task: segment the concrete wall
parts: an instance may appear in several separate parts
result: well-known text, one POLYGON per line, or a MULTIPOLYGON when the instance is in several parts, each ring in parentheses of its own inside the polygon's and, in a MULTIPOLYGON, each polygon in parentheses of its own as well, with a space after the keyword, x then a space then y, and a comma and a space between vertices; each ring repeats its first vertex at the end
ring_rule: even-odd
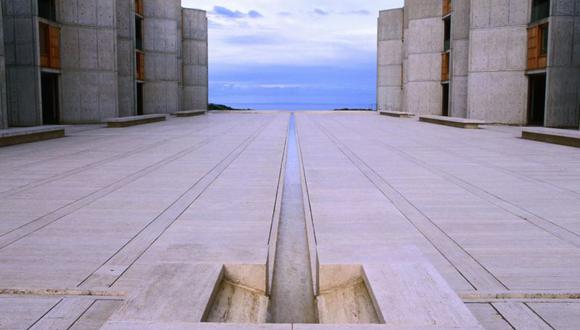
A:
POLYGON ((470 0, 453 0, 453 13, 451 19, 451 84, 451 98, 450 115, 453 117, 459 117, 463 118, 467 117, 468 87, 469 55, 470 7, 470 0))
POLYGON ((580 37, 580 1, 562 0, 552 0, 551 16, 549 24, 549 44, 547 76, 547 91, 545 125, 551 127, 577 127, 580 120, 580 37))
POLYGON ((37 0, 2 0, 3 11, 3 22, 6 71, 7 117, 9 126, 32 126, 42 124, 41 109, 39 55, 38 50, 38 24, 36 16, 37 12, 37 0))
POLYGON ((378 111, 401 111, 402 89, 403 40, 403 9, 394 9, 381 12, 378 21, 378 69, 377 92, 377 107, 378 111))
POLYGON ((408 51, 407 46, 405 41, 408 37, 409 33, 409 14, 408 16, 409 11, 403 7, 403 41, 402 56, 403 58, 402 63, 403 83, 402 81, 403 87, 401 95, 401 106, 402 112, 410 112, 408 108, 407 101, 407 94, 408 72, 408 51))
POLYGON ((177 112, 179 108, 179 81, 178 52, 178 45, 181 41, 178 37, 178 22, 181 18, 181 0, 144 0, 144 29, 145 75, 146 81, 144 87, 144 114, 167 113, 177 112))
POLYGON ((74 0, 60 0, 58 8, 58 20, 62 24, 61 37, 61 75, 60 79, 61 97, 61 122, 66 123, 89 123, 100 122, 107 118, 118 116, 117 77, 117 56, 116 5, 115 0, 85 0, 81 2, 74 0))
POLYGON ((442 113, 441 61, 441 54, 443 50, 444 26, 442 19, 442 0, 407 0, 405 10, 408 11, 409 25, 408 32, 405 36, 405 41, 408 53, 406 95, 406 105, 409 112, 419 114, 433 114, 438 115, 442 113))
POLYGON ((6 77, 5 64, 4 39, 3 32, 3 18, 2 20, 3 13, 2 6, 0 3, 0 129, 4 129, 8 127, 7 114, 6 91, 6 82, 5 75, 6 77))
POLYGON ((183 68, 182 72, 183 76, 183 93, 182 110, 207 110, 208 104, 208 23, 205 11, 189 9, 183 9, 183 68))
POLYGON ((527 119, 527 89, 528 80, 526 76, 527 56, 527 25, 529 20, 530 0, 471 0, 471 7, 469 67, 468 90, 468 117, 483 120, 508 124, 525 124, 527 119))
POLYGON ((135 93, 135 81, 136 77, 135 68, 135 23, 134 0, 116 0, 117 28, 117 43, 118 97, 118 104, 119 116, 131 116, 136 114, 135 93))

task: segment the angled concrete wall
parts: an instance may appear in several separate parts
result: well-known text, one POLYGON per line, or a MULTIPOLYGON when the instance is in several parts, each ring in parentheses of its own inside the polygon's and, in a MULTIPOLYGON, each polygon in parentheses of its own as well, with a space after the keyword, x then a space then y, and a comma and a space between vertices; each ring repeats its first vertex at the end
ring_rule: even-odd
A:
POLYGON ((450 116, 457 117, 465 118, 467 115, 468 89, 469 52, 470 16, 470 0, 453 0, 453 11, 451 19, 451 83, 451 97, 450 116))
POLYGON ((183 9, 182 13, 183 17, 183 66, 182 73, 183 79, 182 110, 207 110, 208 104, 208 23, 205 11, 190 9, 183 9))
POLYGON ((62 24, 61 33, 61 122, 66 123, 91 123, 100 122, 107 118, 118 116, 117 77, 117 56, 116 5, 114 0, 85 0, 81 2, 74 0, 60 0, 58 8, 58 20, 62 24))
POLYGON ((545 125, 549 127, 577 127, 580 120, 580 97, 579 93, 580 89, 580 1, 560 0, 551 0, 551 16, 549 22, 549 43, 547 77, 547 89, 545 125))
POLYGON ((135 70, 135 17, 134 0, 116 0, 117 32, 117 41, 118 101, 119 116, 131 116, 136 114, 135 95, 135 81, 136 77, 135 70))
POLYGON ((176 112, 179 108, 179 88, 178 45, 181 41, 178 37, 178 22, 181 18, 181 2, 177 0, 144 0, 144 29, 145 33, 144 40, 145 63, 144 114, 167 114, 176 112))
POLYGON ((3 12, 1 2, 0 4, 0 129, 4 129, 8 127, 7 114, 6 89, 6 82, 5 75, 6 77, 5 64, 4 39, 3 32, 3 12))
POLYGON ((403 9, 391 9, 393 10, 381 11, 378 21, 378 69, 377 92, 377 107, 378 111, 402 111, 402 94, 403 44, 403 9))
POLYGON ((42 124, 40 86, 40 70, 39 66, 38 39, 37 0, 2 0, 3 11, 3 21, 6 68, 7 119, 10 126, 33 126, 42 124))
POLYGON ((405 41, 408 53, 406 96, 406 105, 409 112, 419 114, 429 114, 440 115, 442 111, 441 62, 441 54, 443 50, 444 26, 442 19, 442 0, 407 0, 405 10, 408 11, 409 26, 405 41))
POLYGON ((408 16, 409 11, 403 7, 403 46, 402 51, 403 49, 402 56, 403 57, 402 64, 402 73, 403 77, 402 80, 403 87, 401 95, 401 106, 402 112, 410 112, 407 105, 407 94, 408 72, 408 51, 405 40, 408 38, 409 32, 409 14, 408 16))
POLYGON ((527 58, 527 25, 529 20, 530 0, 507 0, 503 1, 487 0, 471 0, 471 22, 469 62, 468 94, 468 117, 483 120, 508 124, 525 124, 527 120, 527 89, 528 80, 526 76, 527 58))

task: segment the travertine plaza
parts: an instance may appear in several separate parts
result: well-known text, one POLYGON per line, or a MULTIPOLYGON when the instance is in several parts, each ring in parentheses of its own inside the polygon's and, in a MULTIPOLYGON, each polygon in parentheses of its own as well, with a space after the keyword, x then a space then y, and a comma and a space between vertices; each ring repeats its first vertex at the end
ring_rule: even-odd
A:
MULTIPOLYGON (((528 9, 541 17, 545 9, 509 0, 509 16, 496 1, 407 1, 405 8, 381 12, 379 20, 379 112, 207 111, 207 21, 205 12, 181 8, 176 0, 2 1, 5 72, 0 76, 5 126, 0 132, 0 329, 130 329, 239 330, 524 329, 577 329, 580 322, 580 164, 578 114, 570 104, 577 101, 574 68, 556 60, 559 50, 523 60, 545 68, 493 70, 499 62, 519 67, 521 49, 512 46, 515 55, 479 58, 470 55, 466 71, 449 69, 449 79, 441 82, 442 62, 456 63, 489 40, 507 38, 515 46, 553 30, 558 38, 567 35, 556 28, 578 20, 579 1, 548 1, 549 15, 529 23, 528 9), (541 89, 541 75, 545 75, 544 113, 524 107, 522 101, 541 89), (515 22, 518 38, 503 36, 513 28, 502 24, 501 12, 515 22), (452 28, 453 46, 442 52, 446 25, 452 28), (483 78, 506 86, 489 86, 489 95, 477 90, 483 78), (528 121, 528 114, 543 114, 543 123, 528 121), (445 90, 449 92, 447 117, 442 111, 445 90), (454 26, 472 26, 469 33, 458 32, 454 26), (30 58, 15 55, 26 51, 36 54, 30 58), (522 121, 509 123, 504 114, 522 121), (43 32, 49 38, 37 44, 43 32), (432 78, 422 76, 428 67, 432 78), (530 128, 516 125, 550 126, 530 128)), ((575 47, 570 59, 577 61, 575 47)))

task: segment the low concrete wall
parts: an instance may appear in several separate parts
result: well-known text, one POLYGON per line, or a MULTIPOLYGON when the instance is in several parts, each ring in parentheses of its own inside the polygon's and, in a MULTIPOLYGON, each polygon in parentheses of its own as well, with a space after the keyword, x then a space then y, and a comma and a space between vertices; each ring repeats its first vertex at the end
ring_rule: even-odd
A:
POLYGON ((402 94, 403 46, 403 8, 381 11, 378 21, 378 68, 377 91, 377 107, 378 111, 396 111, 398 112, 402 110, 402 94))
POLYGON ((190 9, 182 9, 183 32, 182 47, 183 52, 182 75, 183 79, 182 110, 201 109, 208 109, 208 23, 205 11, 190 9))

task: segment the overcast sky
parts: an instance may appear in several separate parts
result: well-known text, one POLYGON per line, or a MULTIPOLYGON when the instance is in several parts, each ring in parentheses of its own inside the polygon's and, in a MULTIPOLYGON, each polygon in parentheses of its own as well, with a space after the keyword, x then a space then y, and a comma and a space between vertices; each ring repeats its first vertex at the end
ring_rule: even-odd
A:
POLYGON ((368 106, 375 102, 376 50, 377 17, 379 10, 403 6, 403 0, 285 0, 183 0, 183 6, 207 10, 209 20, 210 102, 250 106, 254 108, 267 108, 278 107, 288 109, 312 108, 368 106))

